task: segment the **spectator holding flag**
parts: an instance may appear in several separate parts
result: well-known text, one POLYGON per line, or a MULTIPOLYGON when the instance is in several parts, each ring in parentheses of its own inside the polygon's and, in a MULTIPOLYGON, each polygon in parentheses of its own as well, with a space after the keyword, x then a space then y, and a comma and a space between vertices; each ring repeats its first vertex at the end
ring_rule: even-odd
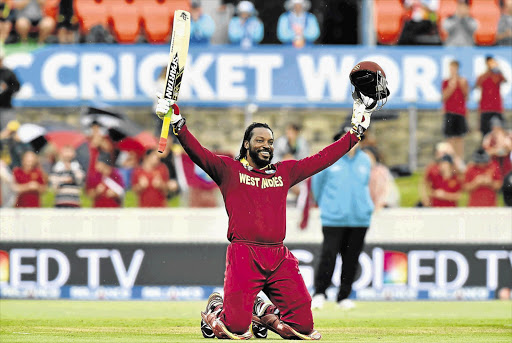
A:
POLYGON ((301 48, 308 44, 312 44, 320 35, 319 25, 316 17, 308 11, 311 5, 309 1, 305 0, 289 0, 284 4, 287 11, 279 17, 277 31, 278 39, 284 44, 291 44, 297 48, 301 48))
POLYGON ((248 48, 261 42, 264 32, 262 23, 258 17, 254 5, 249 1, 241 1, 237 7, 237 11, 238 15, 232 18, 229 24, 228 33, 230 42, 234 44, 238 44, 243 48, 248 48))

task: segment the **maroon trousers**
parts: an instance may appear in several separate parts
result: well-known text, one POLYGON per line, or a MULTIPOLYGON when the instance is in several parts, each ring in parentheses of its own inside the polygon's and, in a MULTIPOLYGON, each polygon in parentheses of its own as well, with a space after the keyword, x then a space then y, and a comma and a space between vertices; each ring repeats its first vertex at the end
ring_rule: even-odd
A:
POLYGON ((311 309, 311 297, 306 287, 298 267, 298 261, 284 245, 264 245, 256 243, 234 241, 227 248, 225 277, 224 284, 224 305, 220 317, 230 332, 242 334, 247 331, 251 323, 253 304, 258 293, 263 290, 272 302, 279 310, 281 314, 281 320, 289 325, 300 333, 309 334, 313 329, 313 319, 311 309))

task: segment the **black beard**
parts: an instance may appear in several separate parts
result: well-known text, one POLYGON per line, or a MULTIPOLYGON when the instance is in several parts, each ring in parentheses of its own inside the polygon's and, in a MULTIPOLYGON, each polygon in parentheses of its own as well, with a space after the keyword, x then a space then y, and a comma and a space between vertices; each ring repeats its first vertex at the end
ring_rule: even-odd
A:
POLYGON ((249 148, 249 155, 259 169, 261 169, 267 166, 272 161, 273 155, 273 153, 270 149, 266 151, 268 151, 270 155, 268 161, 264 160, 259 157, 259 152, 251 147, 250 145, 249 148))

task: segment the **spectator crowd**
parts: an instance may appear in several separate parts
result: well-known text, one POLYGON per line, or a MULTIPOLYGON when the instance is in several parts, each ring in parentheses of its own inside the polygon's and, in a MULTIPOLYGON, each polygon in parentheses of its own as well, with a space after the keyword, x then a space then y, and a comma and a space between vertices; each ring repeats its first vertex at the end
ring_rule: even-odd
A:
MULTIPOLYGON (((0 172, 1 184, 0 199, 2 206, 27 207, 41 207, 41 196, 50 190, 55 194, 54 203, 55 207, 81 207, 85 195, 90 199, 93 207, 122 207, 129 191, 136 195, 139 207, 164 207, 179 194, 189 194, 189 206, 216 206, 216 188, 211 179, 187 160, 181 160, 171 138, 163 155, 152 150, 130 151, 120 149, 116 141, 99 122, 92 122, 87 128, 87 164, 77 159, 77 146, 67 145, 61 146, 48 158, 19 138, 20 126, 11 111, 11 98, 20 88, 20 84, 13 72, 3 66, 4 43, 27 42, 34 33, 38 43, 52 41, 63 43, 76 43, 84 33, 76 12, 76 3, 71 0, 53 1, 53 13, 46 0, 0 0, 0 148, 1 157, 0 172)), ((506 81, 499 67, 498 61, 491 56, 486 57, 486 71, 471 83, 461 74, 459 62, 454 60, 450 62, 448 78, 441 85, 444 116, 442 132, 446 140, 436 145, 434 160, 426 169, 420 188, 420 206, 457 206, 463 191, 469 194, 468 206, 496 206, 499 192, 507 187, 511 176, 512 135, 506 129, 500 86, 506 81), (480 118, 481 145, 472 153, 470 161, 464 161, 465 154, 464 137, 469 131, 466 104, 472 84, 481 92, 479 111, 480 118)), ((397 42, 401 44, 440 44, 460 46, 474 45, 476 32, 482 24, 472 16, 482 0, 397 0, 407 14, 397 42), (453 3, 452 12, 445 11, 447 2, 453 3)), ((258 1, 221 1, 217 11, 225 11, 231 6, 234 16, 226 15, 222 24, 212 18, 200 0, 187 1, 191 15, 191 44, 204 45, 214 41, 228 42, 246 49, 261 43, 268 29, 259 17, 258 1), (225 31, 225 38, 215 38, 220 29, 225 31)), ((307 0, 285 0, 280 5, 280 13, 274 22, 276 39, 281 43, 299 48, 312 44, 321 38, 319 20, 311 11, 311 2, 307 0)), ((372 165, 369 181, 370 194, 377 209, 398 206, 399 196, 388 168, 382 162, 382 158, 375 144, 362 143, 372 165)), ((300 124, 292 123, 286 128, 286 134, 275 141, 275 161, 293 158, 300 159, 310 155, 308 142, 302 137, 300 124)), ((512 0, 489 1, 503 7, 496 23, 495 44, 510 45, 512 41, 512 0)), ((304 181, 290 191, 289 202, 307 210, 312 183, 304 181)), ((161 84, 165 81, 165 67, 157 82, 161 84)), ((380 1, 376 1, 375 11, 379 11, 380 1)))
MULTIPOLYGON (((171 26, 167 24, 167 32, 155 42, 151 24, 144 24, 144 28, 139 30, 132 28, 140 24, 141 6, 150 5, 148 0, 145 4, 139 0, 127 0, 116 4, 116 6, 125 6, 122 12, 117 11, 117 7, 110 7, 108 0, 96 0, 86 3, 80 3, 76 0, 0 0, 0 41, 7 44, 16 42, 27 43, 31 37, 39 44, 50 43, 66 44, 71 43, 141 43, 162 43, 170 39, 171 26), (133 22, 128 22, 128 14, 133 22), (94 18, 95 10, 99 16, 94 18), (99 13, 109 11, 108 15, 99 13), (144 34, 145 30, 150 32, 144 34)), ((172 12, 176 9, 190 10, 191 16, 191 45, 208 45, 217 32, 216 43, 229 43, 246 49, 263 41, 265 29, 254 3, 246 0, 236 1, 218 1, 219 6, 216 10, 209 5, 206 11, 201 0, 174 1, 170 0, 154 0, 154 6, 149 11, 172 12)), ((266 23, 276 27, 271 29, 281 43, 301 47, 315 42, 320 36, 319 24, 316 16, 309 11, 312 3, 308 0, 287 0, 281 2, 281 11, 285 10, 275 23, 266 23)), ((164 20, 171 21, 173 16, 169 14, 164 20)), ((264 3, 258 3, 262 8, 264 3)), ((144 20, 151 20, 151 12, 149 18, 144 20)))
POLYGON ((471 160, 466 166, 464 159, 464 137, 468 131, 466 102, 469 94, 468 80, 459 74, 459 62, 455 60, 450 61, 449 76, 442 84, 442 92, 444 116, 443 131, 446 141, 436 145, 434 162, 427 166, 421 186, 421 206, 448 207, 453 207, 457 205, 463 191, 468 193, 468 206, 496 206, 498 202, 498 193, 503 188, 505 202, 510 206, 510 181, 512 177, 512 133, 505 130, 502 99, 500 92, 500 85, 506 81, 495 58, 490 55, 486 57, 486 71, 476 79, 475 87, 480 89, 481 93, 479 110, 480 114, 480 121, 481 145, 472 153, 471 160))
MULTIPOLYGON (((80 1, 74 0, 0 0, 0 42, 11 43, 19 42, 26 43, 32 37, 38 44, 51 43, 160 43, 169 42, 173 9, 185 9, 191 12, 191 44, 231 44, 247 48, 262 43, 279 43, 300 48, 317 42, 323 44, 354 44, 358 42, 357 34, 359 15, 362 10, 359 1, 309 0, 281 0, 270 3, 260 0, 219 0, 215 1, 195 0, 137 0, 127 0, 111 3, 107 0, 80 1)), ((467 46, 478 45, 512 45, 512 0, 375 0, 376 36, 378 44, 467 46)))
POLYGON ((376 25, 377 39, 378 43, 389 45, 434 45, 457 46, 471 46, 512 45, 512 0, 375 0, 375 8, 377 19, 376 25))

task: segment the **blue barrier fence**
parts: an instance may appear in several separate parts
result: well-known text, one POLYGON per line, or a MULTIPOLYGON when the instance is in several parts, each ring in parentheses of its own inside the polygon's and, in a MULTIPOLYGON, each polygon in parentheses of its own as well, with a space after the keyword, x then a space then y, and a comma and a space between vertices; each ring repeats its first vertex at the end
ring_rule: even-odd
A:
MULTIPOLYGON (((479 92, 474 86, 477 78, 485 69, 485 57, 490 54, 495 56, 507 81, 501 88, 505 108, 512 109, 512 48, 481 48, 411 47, 315 46, 299 50, 283 46, 261 46, 248 50, 227 46, 191 47, 180 95, 180 103, 184 105, 221 107, 251 103, 264 107, 284 106, 297 107, 351 107, 351 89, 348 76, 353 66, 361 60, 372 60, 378 62, 386 72, 391 95, 387 108, 403 108, 412 106, 428 109, 440 109, 441 81, 447 75, 449 62, 453 59, 461 61, 461 74, 467 78, 472 89, 468 106, 473 109, 478 107, 479 92)), ((64 46, 55 45, 24 52, 9 52, 5 63, 15 71, 23 85, 14 102, 16 106, 26 107, 45 106, 75 106, 97 104, 131 106, 151 106, 157 88, 156 80, 163 66, 167 65, 169 47, 165 45, 86 45, 64 46)))

